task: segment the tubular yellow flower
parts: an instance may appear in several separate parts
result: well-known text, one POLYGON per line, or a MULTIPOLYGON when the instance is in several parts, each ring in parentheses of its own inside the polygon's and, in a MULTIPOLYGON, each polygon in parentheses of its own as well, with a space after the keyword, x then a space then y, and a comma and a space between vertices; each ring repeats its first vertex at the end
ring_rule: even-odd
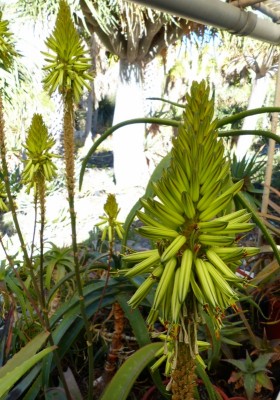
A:
POLYGON ((51 52, 42 52, 47 63, 44 69, 47 73, 43 81, 45 89, 51 94, 57 90, 64 95, 71 94, 77 103, 82 95, 84 85, 89 90, 91 89, 88 81, 93 79, 92 75, 88 72, 91 66, 91 59, 86 56, 87 53, 72 20, 71 16, 70 9, 65 0, 60 0, 60 5, 54 30, 51 36, 46 40, 46 44, 51 52))
POLYGON ((56 175, 57 168, 52 159, 60 156, 50 152, 50 149, 55 145, 55 141, 48 132, 46 125, 44 124, 42 116, 39 114, 34 114, 31 124, 29 128, 25 146, 27 158, 25 161, 25 167, 22 174, 22 179, 25 184, 27 184, 27 190, 28 192, 33 186, 36 192, 36 184, 41 180, 51 181, 56 175))
MULTIPOLYGON (((139 233, 155 241, 157 246, 159 261, 164 268, 155 292, 154 300, 148 322, 153 323, 157 315, 168 325, 177 327, 184 315, 195 315, 198 308, 203 307, 210 315, 215 317, 217 328, 221 326, 222 317, 228 307, 234 307, 238 296, 236 288, 242 281, 232 270, 233 263, 238 263, 251 252, 236 246, 236 236, 241 232, 247 232, 253 228, 254 224, 249 223, 250 214, 243 210, 227 214, 226 211, 234 196, 242 189, 243 181, 231 184, 229 161, 224 155, 224 147, 216 129, 216 120, 212 121, 214 110, 213 99, 209 99, 209 89, 203 80, 202 83, 193 83, 177 138, 173 139, 172 157, 170 166, 163 174, 161 179, 152 185, 157 199, 142 200, 143 210, 137 214, 145 225, 139 229, 139 233), (166 297, 167 290, 172 294, 172 300, 166 297)), ((154 270, 157 256, 151 257, 148 252, 146 259, 142 253, 140 260, 126 276, 132 276, 154 270), (142 265, 146 268, 138 268, 142 265)), ((140 288, 133 297, 133 305, 138 304, 137 292, 143 294, 140 288)), ((146 283, 145 293, 149 291, 146 283)))

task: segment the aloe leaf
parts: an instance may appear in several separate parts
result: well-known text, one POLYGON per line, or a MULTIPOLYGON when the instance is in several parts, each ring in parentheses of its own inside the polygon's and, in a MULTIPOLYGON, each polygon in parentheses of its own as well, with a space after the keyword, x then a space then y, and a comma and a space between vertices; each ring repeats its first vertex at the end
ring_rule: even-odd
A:
POLYGON ((279 263, 275 260, 273 261, 267 265, 257 273, 257 275, 253 278, 251 282, 250 282, 252 286, 250 286, 254 289, 256 286, 264 284, 272 278, 274 278, 277 273, 278 271, 279 273, 279 263))
POLYGON ((5 280, 12 293, 16 296, 17 300, 18 301, 21 308, 22 313, 27 323, 28 323, 27 310, 27 308, 31 316, 33 313, 33 311, 29 301, 26 301, 23 294, 23 290, 18 286, 17 282, 17 278, 11 275, 7 274, 5 278, 5 280))
POLYGON ((41 369, 41 365, 38 364, 30 370, 13 388, 9 393, 5 399, 6 400, 16 400, 20 399, 25 400, 36 400, 41 387, 42 380, 40 374, 41 369), (24 392, 24 397, 22 396, 24 392))
POLYGON ((248 374, 244 374, 244 386, 248 399, 249 400, 253 400, 255 391, 256 381, 256 376, 255 374, 247 373, 248 374))
POLYGON ((256 372, 263 371, 265 370, 268 363, 272 357, 273 357, 274 353, 265 353, 260 355, 259 355, 257 359, 253 362, 254 366, 254 371, 256 372))
POLYGON ((106 388, 100 399, 101 400, 106 400, 119 399, 126 400, 132 388, 134 383, 139 375, 144 369, 155 357, 155 355, 159 349, 163 346, 163 342, 156 342, 144 346, 138 350, 124 362, 106 388))
POLYGON ((51 284, 51 280, 56 263, 56 260, 51 260, 53 261, 48 261, 47 264, 46 272, 45 283, 47 289, 50 290, 51 284))
MULTIPOLYGON (((79 300, 77 296, 69 302, 62 305, 51 319, 51 327, 59 321, 59 323, 53 332, 53 337, 54 343, 58 345, 59 356, 62 358, 67 352, 78 335, 84 327, 83 321, 80 317, 79 310, 79 300), (68 340, 63 340, 66 336, 68 340)), ((104 297, 101 306, 100 303, 100 298, 102 295, 104 286, 104 282, 94 282, 88 285, 84 289, 84 295, 86 308, 85 310, 87 318, 90 319, 97 311, 99 306, 102 307, 107 307, 112 305, 116 300, 116 295, 123 291, 131 290, 132 286, 127 284, 127 281, 123 285, 123 281, 111 280, 108 283, 104 297)), ((52 355, 51 353, 47 358, 44 359, 42 368, 43 372, 43 382, 47 383, 53 366, 52 355)))
MULTIPOLYGON (((131 327, 138 344, 141 347, 151 343, 149 333, 145 322, 143 317, 138 308, 132 310, 130 306, 127 303, 130 297, 126 294, 120 294, 116 296, 116 299, 122 308, 124 312, 126 317, 129 321, 131 327)), ((157 369, 154 374, 150 373, 154 383, 161 394, 166 398, 170 398, 170 393, 167 392, 165 387, 162 382, 159 371, 157 369)))
POLYGON ((211 346, 208 351, 209 354, 208 359, 208 368, 214 367, 216 365, 220 358, 221 346, 221 341, 217 336, 215 327, 212 319, 207 313, 203 313, 203 318, 205 318, 206 324, 211 336, 211 346))
POLYGON ((271 380, 268 375, 267 375, 263 372, 258 372, 256 375, 256 379, 259 384, 263 387, 269 390, 273 391, 273 385, 271 380))
POLYGON ((233 340, 229 339, 230 338, 224 337, 222 335, 221 340, 221 342, 227 344, 231 346, 242 346, 242 344, 233 340))
POLYGON ((223 360, 233 365, 241 371, 241 372, 246 373, 248 370, 248 368, 245 363, 247 361, 243 359, 244 360, 226 359, 228 360, 223 360))
POLYGON ((207 391, 209 400, 220 400, 220 397, 216 392, 206 372, 204 368, 200 363, 199 361, 196 361, 196 372, 197 374, 203 382, 204 385, 207 391))
POLYGON ((0 398, 11 389, 12 386, 30 369, 44 357, 49 353, 54 350, 55 346, 49 347, 41 351, 37 355, 36 353, 45 342, 49 336, 49 332, 44 332, 36 336, 34 339, 33 339, 17 353, 0 369, 0 398))

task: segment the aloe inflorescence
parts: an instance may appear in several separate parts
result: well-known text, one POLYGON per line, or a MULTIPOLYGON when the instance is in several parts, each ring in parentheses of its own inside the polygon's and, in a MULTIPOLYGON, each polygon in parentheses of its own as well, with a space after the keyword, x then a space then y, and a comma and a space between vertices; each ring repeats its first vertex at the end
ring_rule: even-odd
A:
POLYGON ((108 234, 108 241, 111 242, 114 240, 114 234, 116 233, 119 239, 122 239, 123 237, 124 230, 121 222, 117 220, 118 215, 120 210, 114 194, 108 194, 106 202, 104 206, 105 216, 101 216, 100 219, 101 221, 96 224, 96 226, 101 227, 102 225, 102 235, 101 239, 103 242, 108 234))
POLYGON ((19 55, 16 51, 14 46, 13 35, 11 31, 9 29, 9 23, 7 20, 3 20, 2 15, 2 11, 0 11, 0 68, 2 68, 9 71, 13 63, 15 57, 19 55))
POLYGON ((57 168, 52 159, 60 156, 50 152, 55 143, 55 139, 50 135, 41 115, 39 114, 34 114, 28 132, 25 146, 27 158, 25 161, 25 167, 22 174, 23 182, 28 185, 27 190, 29 192, 32 186, 35 192, 38 184, 42 181, 52 181, 56 176, 57 168))
MULTIPOLYGON (((153 286, 157 284, 151 309, 147 321, 150 326, 159 318, 168 328, 172 335, 185 337, 184 341, 190 343, 184 321, 192 321, 193 325, 200 322, 200 308, 204 309, 215 319, 217 330, 221 327, 226 309, 230 307, 236 308, 236 303, 239 297, 238 290, 244 282, 235 272, 242 262, 243 258, 258 253, 258 248, 247 248, 238 246, 239 235, 251 230, 255 226, 250 221, 251 215, 245 210, 232 210, 232 202, 234 195, 242 189, 243 181, 232 184, 230 172, 230 162, 224 155, 224 145, 222 139, 218 139, 214 114, 214 101, 209 95, 210 90, 204 81, 193 83, 183 116, 183 121, 179 128, 177 137, 173 139, 172 157, 169 169, 165 170, 160 180, 152 184, 156 197, 142 200, 143 210, 138 212, 138 217, 145 225, 139 228, 139 234, 154 240, 156 249, 134 253, 124 256, 124 262, 137 264, 126 273, 127 277, 148 273, 148 276, 129 301, 132 308, 137 307, 146 296, 153 286)), ((195 342, 191 347, 195 349, 195 342)))
POLYGON ((45 89, 51 94, 58 89, 61 94, 66 95, 71 95, 77 103, 79 101, 85 87, 89 90, 91 90, 89 83, 93 78, 89 71, 91 67, 91 58, 88 57, 81 38, 73 23, 69 6, 65 0, 60 0, 60 4, 55 27, 53 33, 47 38, 46 42, 49 52, 41 52, 45 57, 46 65, 43 69, 47 72, 43 81, 45 89))

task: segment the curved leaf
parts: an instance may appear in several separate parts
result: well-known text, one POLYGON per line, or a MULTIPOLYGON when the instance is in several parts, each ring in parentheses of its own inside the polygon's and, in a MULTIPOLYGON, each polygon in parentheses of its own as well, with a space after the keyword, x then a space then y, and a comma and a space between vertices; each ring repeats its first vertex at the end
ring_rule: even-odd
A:
POLYGON ((278 107, 262 107, 260 108, 252 109, 240 112, 236 114, 221 119, 217 122, 217 126, 218 128, 226 125, 231 124, 234 122, 249 116, 254 115, 265 113, 278 112, 280 112, 280 108, 278 107))
POLYGON ((55 346, 49 347, 41 351, 37 355, 36 353, 45 342, 49 336, 49 332, 44 332, 36 336, 34 339, 33 339, 17 353, 0 369, 0 398, 6 394, 11 388, 21 377, 44 357, 55 349, 55 346))
POLYGON ((244 386, 248 399, 249 400, 253 400, 255 391, 256 383, 256 375, 254 374, 253 374, 248 373, 244 374, 244 386))
POLYGON ((156 342, 144 346, 138 350, 124 362, 106 388, 102 396, 101 395, 101 400, 105 400, 120 399, 125 400, 128 396, 135 381, 139 375, 150 362, 154 359, 155 355, 159 349, 163 346, 163 342, 156 342))
POLYGON ((259 136, 269 138, 274 140, 278 143, 280 144, 280 139, 279 135, 277 135, 269 131, 261 130, 228 130, 226 131, 219 131, 218 136, 221 137, 228 137, 237 136, 250 135, 259 136))
MULTIPOLYGON (((151 343, 149 333, 145 322, 143 317, 138 308, 132 310, 130 306, 127 303, 130 297, 126 294, 118 294, 116 298, 123 310, 127 319, 128 319, 133 331, 135 337, 140 347, 151 343)), ((165 387, 162 382, 160 374, 158 370, 151 374, 151 376, 155 385, 159 391, 164 397, 168 399, 171 395, 167 392, 165 387)))
POLYGON ((81 190, 83 179, 84 174, 86 166, 90 158, 95 151, 102 142, 115 131, 127 125, 143 123, 158 124, 177 127, 180 122, 175 120, 166 119, 158 118, 138 118, 134 119, 128 120, 115 125, 104 132, 99 139, 96 140, 96 141, 90 149, 85 157, 82 162, 79 180, 79 189, 81 190))
POLYGON ((31 369, 25 377, 21 379, 19 383, 15 385, 8 395, 4 400, 16 400, 20 399, 25 400, 36 400, 39 391, 41 387, 41 382, 42 382, 40 374, 41 369, 41 365, 37 364, 36 366, 31 369), (24 392, 24 397, 22 396, 24 392))
POLYGON ((165 103, 181 108, 185 109, 187 105, 178 103, 162 98, 156 97, 149 97, 147 98, 145 99, 148 100, 153 100, 160 101, 164 103, 165 103))
POLYGON ((220 400, 220 397, 216 392, 206 372, 204 368, 200 363, 200 362, 196 360, 196 371, 197 375, 201 378, 206 389, 209 397, 209 400, 220 400))
MULTIPOLYGON (((52 317, 50 322, 52 327, 59 321, 52 334, 54 342, 58 347, 59 356, 62 358, 69 349, 76 338, 84 326, 84 322, 80 317, 80 308, 78 295, 76 296, 67 303, 62 305, 52 317), (67 336, 67 340, 62 340, 66 338, 67 336)), ((100 298, 103 294, 103 290, 105 282, 103 281, 94 282, 88 285, 84 289, 84 295, 86 308, 85 310, 87 318, 90 319, 98 310, 99 306, 104 307, 111 306, 116 300, 116 295, 133 287, 133 286, 126 281, 120 280, 115 280, 111 279, 108 283, 104 297, 101 306, 100 303, 100 298)), ((42 368, 43 372, 43 382, 47 384, 51 371, 54 366, 52 353, 46 358, 44 359, 42 368)))

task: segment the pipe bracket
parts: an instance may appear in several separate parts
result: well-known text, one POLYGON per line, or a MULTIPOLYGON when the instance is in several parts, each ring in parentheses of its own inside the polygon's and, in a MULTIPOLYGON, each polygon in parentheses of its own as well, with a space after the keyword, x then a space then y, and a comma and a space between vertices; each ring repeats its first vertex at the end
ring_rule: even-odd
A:
POLYGON ((240 36, 247 36, 251 34, 255 28, 257 23, 258 18, 257 18, 256 14, 253 13, 249 11, 250 12, 245 12, 241 9, 239 20, 237 24, 234 28, 230 30, 230 33, 236 34, 240 36))

